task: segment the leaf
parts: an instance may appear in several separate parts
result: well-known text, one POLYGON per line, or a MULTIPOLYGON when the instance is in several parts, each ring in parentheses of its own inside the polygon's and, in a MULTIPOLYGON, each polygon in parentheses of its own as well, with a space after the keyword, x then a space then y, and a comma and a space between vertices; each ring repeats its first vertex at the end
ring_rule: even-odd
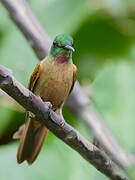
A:
POLYGON ((134 107, 135 109, 135 86, 134 79, 135 75, 134 68, 134 64, 130 64, 124 61, 115 65, 113 64, 103 69, 98 75, 95 81, 92 86, 93 98, 94 101, 98 110, 102 115, 107 125, 111 131, 113 135, 118 141, 122 147, 128 151, 133 152, 134 152, 135 146, 134 140, 135 132, 134 120, 135 114, 134 107))
POLYGON ((18 143, 14 143, 2 146, 0 149, 0 155, 1 159, 0 164, 0 177, 2 180, 15 179, 25 180, 30 179, 35 180, 39 179, 40 180, 45 180, 43 179, 49 180, 53 179, 58 180, 56 179, 62 180, 62 179, 66 180, 75 179, 79 180, 86 179, 84 180, 94 179, 96 180, 107 179, 106 177, 102 175, 98 172, 90 165, 75 152, 64 144, 64 143, 57 139, 55 139, 52 144, 48 146, 48 142, 47 141, 45 145, 37 159, 32 166, 27 166, 26 162, 20 165, 16 163, 16 154, 18 143), (7 167, 8 164, 8 169, 7 167))

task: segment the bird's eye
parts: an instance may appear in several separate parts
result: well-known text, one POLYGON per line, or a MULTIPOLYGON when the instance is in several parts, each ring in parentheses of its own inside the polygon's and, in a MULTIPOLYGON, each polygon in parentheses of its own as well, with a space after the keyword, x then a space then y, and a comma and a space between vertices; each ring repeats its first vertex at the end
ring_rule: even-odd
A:
POLYGON ((74 47, 74 44, 72 42, 72 47, 74 47))
POLYGON ((53 43, 54 48, 55 47, 59 46, 58 45, 58 44, 55 40, 53 43))

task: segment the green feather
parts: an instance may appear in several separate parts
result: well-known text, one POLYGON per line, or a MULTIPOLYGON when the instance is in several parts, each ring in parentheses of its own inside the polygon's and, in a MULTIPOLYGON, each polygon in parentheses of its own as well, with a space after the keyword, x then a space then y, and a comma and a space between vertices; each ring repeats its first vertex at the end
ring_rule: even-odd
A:
POLYGON ((65 56, 70 58, 68 59, 72 59, 72 51, 74 51, 73 46, 73 41, 72 37, 66 34, 62 34, 57 36, 56 36, 51 47, 50 54, 50 55, 54 57, 59 56, 65 56), (70 48, 67 48, 68 47, 70 48))

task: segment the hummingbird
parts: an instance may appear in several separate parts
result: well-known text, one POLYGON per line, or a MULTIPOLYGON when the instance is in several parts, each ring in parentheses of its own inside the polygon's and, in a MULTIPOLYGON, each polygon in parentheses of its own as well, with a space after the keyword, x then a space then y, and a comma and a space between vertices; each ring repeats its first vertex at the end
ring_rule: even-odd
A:
MULTIPOLYGON (((66 34, 56 35, 50 50, 49 55, 38 64, 35 68, 30 78, 29 85, 29 90, 33 92, 36 95, 41 97, 41 99, 45 102, 49 101, 52 105, 52 109, 57 115, 62 116, 62 109, 65 101, 68 96, 71 92, 74 86, 76 79, 76 74, 77 70, 76 66, 72 63, 72 52, 74 52, 73 41, 72 37, 66 34)), ((20 142, 17 155, 17 159, 18 163, 22 163, 25 159, 30 166, 34 162, 38 155, 44 142, 47 135, 48 130, 42 122, 37 121, 35 117, 31 116, 31 112, 26 111, 26 121, 24 130, 20 138, 20 142)))

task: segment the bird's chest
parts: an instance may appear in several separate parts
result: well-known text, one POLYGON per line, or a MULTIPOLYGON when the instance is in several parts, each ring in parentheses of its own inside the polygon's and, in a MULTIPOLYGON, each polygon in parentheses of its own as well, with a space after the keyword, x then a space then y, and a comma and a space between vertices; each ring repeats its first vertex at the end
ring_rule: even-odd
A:
POLYGON ((35 94, 40 95, 43 100, 45 101, 49 101, 52 103, 53 107, 53 109, 56 109, 60 107, 63 102, 64 102, 70 91, 72 85, 73 77, 73 66, 74 65, 65 63, 61 64, 56 62, 52 62, 54 63, 47 64, 44 69, 43 73, 42 73, 39 81, 39 85, 40 89, 35 89, 35 94))

